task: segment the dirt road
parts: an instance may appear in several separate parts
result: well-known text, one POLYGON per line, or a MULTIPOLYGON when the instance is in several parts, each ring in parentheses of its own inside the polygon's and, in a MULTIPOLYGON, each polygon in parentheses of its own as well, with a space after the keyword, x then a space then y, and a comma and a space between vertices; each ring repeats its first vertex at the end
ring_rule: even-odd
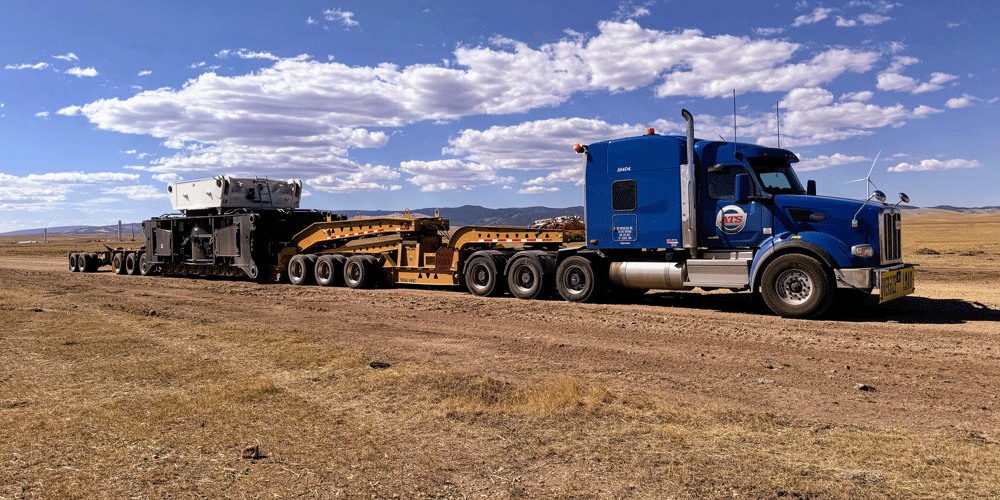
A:
POLYGON ((625 392, 642 391, 673 400, 770 413, 814 422, 871 426, 878 428, 955 429, 991 433, 1000 426, 996 382, 1000 377, 1000 296, 996 288, 1000 273, 924 267, 916 275, 917 294, 879 306, 869 303, 836 319, 820 321, 788 320, 770 315, 746 293, 651 292, 637 304, 574 304, 556 300, 526 301, 510 298, 481 298, 457 291, 410 289, 351 290, 223 280, 117 276, 107 271, 91 274, 69 273, 62 259, 12 256, 0 260, 0 282, 3 288, 56 297, 65 308, 112 308, 191 322, 210 321, 249 327, 275 325, 359 350, 372 359, 393 363, 408 361, 450 367, 503 380, 540 380, 563 374, 625 392))

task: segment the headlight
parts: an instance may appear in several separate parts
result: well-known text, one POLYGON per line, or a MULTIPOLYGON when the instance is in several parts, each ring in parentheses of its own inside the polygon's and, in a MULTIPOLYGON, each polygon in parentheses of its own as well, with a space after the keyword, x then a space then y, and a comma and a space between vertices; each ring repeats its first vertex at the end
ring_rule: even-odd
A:
POLYGON ((874 256, 874 252, 873 247, 869 244, 863 244, 861 245, 856 245, 851 248, 851 253, 854 255, 859 257, 870 258, 874 256))

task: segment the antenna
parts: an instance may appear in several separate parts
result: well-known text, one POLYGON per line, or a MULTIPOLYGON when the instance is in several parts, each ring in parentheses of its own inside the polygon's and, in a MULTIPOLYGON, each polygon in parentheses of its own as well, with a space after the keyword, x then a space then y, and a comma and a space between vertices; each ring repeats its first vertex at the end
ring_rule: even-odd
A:
POLYGON ((734 87, 733 92, 734 116, 734 158, 739 159, 736 157, 737 147, 737 119, 736 96, 736 90, 734 87))
POLYGON ((777 137, 777 146, 780 150, 780 101, 776 103, 776 117, 777 137))

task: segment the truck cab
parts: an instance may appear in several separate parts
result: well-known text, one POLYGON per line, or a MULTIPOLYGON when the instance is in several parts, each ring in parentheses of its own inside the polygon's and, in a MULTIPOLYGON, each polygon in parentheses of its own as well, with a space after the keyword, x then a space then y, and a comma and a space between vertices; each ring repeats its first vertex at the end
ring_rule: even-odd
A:
POLYGON ((627 288, 667 289, 686 288, 749 290, 760 294, 773 312, 786 317, 814 317, 825 313, 837 301, 845 305, 859 303, 878 287, 880 303, 913 292, 913 267, 902 262, 900 247, 900 209, 886 204, 880 191, 865 201, 816 196, 814 183, 804 188, 791 165, 799 160, 791 151, 750 144, 695 139, 692 116, 685 109, 683 113, 688 122, 688 136, 659 136, 651 130, 647 135, 603 142, 577 148, 587 155, 586 184, 587 248, 610 260, 609 279, 615 285, 627 288))

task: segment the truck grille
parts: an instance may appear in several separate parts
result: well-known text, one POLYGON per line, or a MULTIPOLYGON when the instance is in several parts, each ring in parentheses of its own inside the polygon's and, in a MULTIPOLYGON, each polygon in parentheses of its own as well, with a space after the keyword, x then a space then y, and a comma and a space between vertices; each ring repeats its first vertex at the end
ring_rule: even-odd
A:
POLYGON ((901 262, 901 215, 898 209, 885 208, 880 211, 880 231, 881 263, 885 264, 901 262))

